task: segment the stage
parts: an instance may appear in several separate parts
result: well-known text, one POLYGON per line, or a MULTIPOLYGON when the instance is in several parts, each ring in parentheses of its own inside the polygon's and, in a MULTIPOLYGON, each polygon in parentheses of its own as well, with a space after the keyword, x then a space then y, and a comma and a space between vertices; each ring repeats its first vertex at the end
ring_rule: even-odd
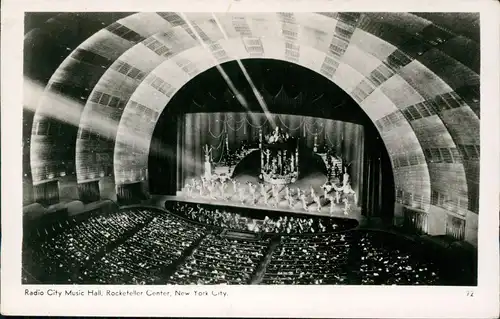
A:
MULTIPOLYGON (((260 185, 258 185, 258 177, 247 174, 242 174, 234 177, 233 180, 237 183, 237 187, 245 189, 244 196, 244 201, 241 200, 239 192, 234 190, 232 181, 228 181, 224 194, 224 198, 219 190, 220 182, 216 182, 212 198, 206 190, 200 195, 199 190, 193 190, 189 191, 184 188, 177 192, 177 196, 167 196, 157 195, 152 198, 150 204, 164 208, 166 201, 173 200, 197 203, 201 203, 235 207, 241 207, 269 211, 277 211, 289 213, 310 215, 328 217, 335 217, 355 219, 361 223, 363 219, 361 212, 361 208, 353 204, 353 196, 348 196, 350 207, 347 214, 345 212, 345 204, 341 201, 333 205, 333 212, 330 211, 331 204, 330 199, 324 197, 324 193, 322 186, 327 180, 326 176, 320 172, 313 172, 293 183, 288 185, 293 199, 293 204, 290 208, 289 203, 285 198, 286 192, 286 185, 279 186, 279 203, 276 202, 272 194, 271 184, 265 184, 266 194, 268 199, 266 204, 260 190, 260 185), (318 211, 318 206, 309 195, 312 188, 320 198, 321 207, 318 211), (301 200, 297 196, 297 189, 300 189, 301 193, 306 193, 307 210, 304 209, 301 200), (255 202, 253 203, 251 194, 249 190, 248 182, 252 183, 257 186, 255 193, 255 202)), ((333 190, 329 195, 335 197, 333 190)))
POLYGON ((189 198, 182 195, 178 196, 158 195, 153 195, 151 199, 144 203, 153 206, 164 208, 167 201, 179 201, 195 203, 209 204, 233 207, 241 207, 265 211, 268 212, 276 211, 280 212, 291 213, 299 215, 307 215, 327 217, 331 217, 355 219, 361 224, 364 220, 364 216, 361 215, 361 209, 357 208, 352 210, 348 215, 344 215, 343 210, 339 208, 332 214, 329 213, 329 207, 325 207, 319 212, 315 210, 307 212, 297 207, 292 209, 281 205, 278 207, 268 206, 261 204, 255 205, 246 205, 236 201, 211 200, 210 198, 189 198))

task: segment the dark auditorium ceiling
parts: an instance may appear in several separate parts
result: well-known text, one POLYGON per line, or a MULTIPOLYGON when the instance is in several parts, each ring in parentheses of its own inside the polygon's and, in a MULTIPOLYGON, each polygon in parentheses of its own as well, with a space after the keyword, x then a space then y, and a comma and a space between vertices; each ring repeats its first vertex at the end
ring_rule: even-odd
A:
POLYGON ((62 95, 81 104, 82 110, 73 126, 51 119, 50 112, 52 105, 49 99, 40 99, 34 116, 25 113, 25 133, 31 127, 31 136, 26 136, 25 162, 31 170, 33 184, 55 179, 59 169, 75 170, 78 183, 84 182, 102 166, 111 166, 116 184, 124 183, 129 173, 147 168, 148 148, 156 120, 183 86, 216 65, 239 59, 271 59, 285 61, 313 71, 332 82, 332 90, 338 86, 357 104, 377 127, 391 158, 397 191, 401 190, 410 196, 397 199, 406 205, 427 208, 431 205, 458 212, 478 210, 479 168, 479 73, 480 59, 478 14, 387 13, 196 13, 125 13, 81 14, 76 13, 27 15, 25 46, 25 76, 48 88, 44 94, 62 95), (116 122, 103 139, 100 125, 95 124, 95 116, 116 122))

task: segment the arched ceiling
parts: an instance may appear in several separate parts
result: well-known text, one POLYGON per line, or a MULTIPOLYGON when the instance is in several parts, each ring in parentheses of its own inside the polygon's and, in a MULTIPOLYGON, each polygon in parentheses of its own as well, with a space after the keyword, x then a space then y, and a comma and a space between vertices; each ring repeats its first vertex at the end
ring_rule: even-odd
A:
POLYGON ((66 95, 85 103, 80 116, 80 126, 67 135, 76 141, 71 145, 58 135, 54 129, 39 129, 61 125, 44 115, 50 107, 50 99, 42 99, 36 110, 33 124, 31 146, 31 166, 35 184, 55 177, 51 173, 61 160, 75 161, 78 182, 95 179, 112 171, 117 185, 147 178, 147 160, 149 145, 157 119, 175 93, 194 77, 208 69, 228 61, 252 58, 275 59, 297 64, 319 73, 341 88, 355 100, 376 125, 388 150, 393 167, 399 201, 407 205, 426 209, 432 204, 454 211, 477 210, 479 163, 479 47, 473 32, 464 28, 454 31, 444 16, 430 16, 405 13, 226 13, 222 14, 200 13, 139 13, 128 15, 96 32, 76 47, 53 73, 46 90, 66 95), (117 124, 111 128, 113 138, 103 138, 96 127, 95 116, 113 119, 117 124), (66 158, 56 151, 69 147, 75 158, 66 158))

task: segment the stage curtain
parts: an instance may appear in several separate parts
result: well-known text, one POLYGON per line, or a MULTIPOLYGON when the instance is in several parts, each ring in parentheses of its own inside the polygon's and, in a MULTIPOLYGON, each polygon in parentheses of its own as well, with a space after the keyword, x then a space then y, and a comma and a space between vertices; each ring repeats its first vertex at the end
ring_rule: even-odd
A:
POLYGON ((43 205, 47 206, 55 204, 59 202, 59 186, 57 180, 50 181, 39 184, 33 186, 34 201, 43 205))
POLYGON ((148 193, 166 195, 175 195, 178 183, 181 177, 180 162, 182 159, 182 155, 180 151, 182 143, 183 135, 181 130, 183 126, 183 122, 184 116, 179 116, 175 114, 166 116, 161 116, 155 128, 150 146, 148 160, 148 193))
POLYGON ((465 220, 451 215, 447 215, 446 228, 446 235, 451 237, 457 240, 464 240, 465 234, 465 220))
POLYGON ((117 185, 116 190, 118 203, 121 205, 138 204, 143 200, 148 199, 147 189, 145 187, 145 183, 141 182, 132 183, 117 185))
POLYGON ((404 220, 403 225, 404 228, 411 232, 422 233, 427 233, 427 214, 424 212, 412 210, 405 207, 403 211, 404 220))
POLYGON ((364 144, 364 160, 362 164, 363 168, 363 172, 362 176, 363 186, 361 192, 361 200, 362 214, 367 217, 380 217, 384 222, 391 223, 394 213, 394 204, 395 200, 394 181, 390 159, 383 142, 375 129, 365 128, 365 132, 366 136, 364 144))
POLYGON ((78 192, 80 200, 84 203, 88 203, 93 202, 100 200, 100 195, 99 180, 94 180, 96 181, 92 181, 78 184, 78 192))

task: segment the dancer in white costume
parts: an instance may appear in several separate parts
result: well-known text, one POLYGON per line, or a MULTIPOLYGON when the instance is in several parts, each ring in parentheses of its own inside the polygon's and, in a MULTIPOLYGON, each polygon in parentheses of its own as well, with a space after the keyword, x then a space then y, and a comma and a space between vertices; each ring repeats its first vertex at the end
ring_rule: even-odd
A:
POLYGON ((273 185, 272 188, 273 197, 275 202, 274 206, 277 207, 278 207, 280 201, 279 190, 277 185, 273 185))
POLYGON ((316 195, 314 195, 313 199, 317 206, 317 211, 320 212, 322 207, 321 204, 320 200, 320 196, 316 195))
POLYGON ((208 187, 210 198, 214 200, 216 199, 215 192, 216 194, 216 186, 214 181, 212 180, 208 183, 208 187))
POLYGON ((235 194, 237 193, 237 189, 238 183, 236 180, 231 180, 231 181, 233 185, 233 193, 235 194))
POLYGON ((334 200, 333 196, 330 195, 328 198, 329 198, 330 202, 329 212, 332 217, 334 214, 335 203, 334 200))
POLYGON ((203 195, 203 191, 204 189, 203 184, 202 182, 198 182, 196 188, 196 190, 197 188, 199 192, 199 196, 202 197, 203 195))
POLYGON ((224 180, 220 182, 219 188, 221 197, 223 200, 227 200, 226 196, 225 195, 225 190, 227 186, 227 185, 224 180))
POLYGON ((344 170, 343 179, 343 180, 342 184, 345 185, 348 183, 350 183, 350 176, 347 172, 347 170, 344 170))
POLYGON ((342 190, 343 189, 341 185, 341 187, 338 187, 334 184, 332 184, 332 188, 333 188, 335 192, 335 196, 336 202, 338 205, 340 201, 340 193, 342 190))
POLYGON ((290 208, 294 207, 293 206, 293 198, 291 194, 290 188, 287 186, 285 189, 285 198, 288 202, 289 209, 290 208))
POLYGON ((294 206, 294 198, 291 196, 289 196, 288 199, 288 204, 289 208, 293 208, 294 206))
POLYGON ((348 215, 350 211, 351 205, 346 197, 345 199, 344 197, 343 201, 344 205, 344 215, 348 215))
POLYGON ((265 205, 268 205, 267 191, 264 184, 260 184, 260 194, 263 199, 265 205))
POLYGON ((324 199, 329 198, 328 194, 330 193, 333 188, 331 183, 329 182, 331 181, 327 181, 322 187, 324 191, 324 199))
POLYGON ((192 195, 192 188, 191 184, 187 183, 185 186, 185 187, 187 194, 187 195, 189 199, 192 195))
POLYGON ((356 193, 352 188, 349 182, 348 183, 344 185, 343 189, 343 193, 345 196, 349 195, 353 195, 355 205, 356 203, 357 205, 357 197, 356 193))
POLYGON ((244 204, 245 198, 245 189, 243 187, 239 187, 238 189, 239 199, 240 200, 242 204, 244 204))
POLYGON ((310 190, 310 194, 311 198, 314 198, 315 196, 315 192, 313 187, 311 185, 310 190))
POLYGON ((256 185, 252 184, 254 183, 248 182, 249 189, 252 199, 252 204, 255 205, 256 203, 256 185))
POLYGON ((300 195, 300 197, 302 204, 303 208, 305 211, 309 211, 307 204, 306 197, 304 193, 300 195))

